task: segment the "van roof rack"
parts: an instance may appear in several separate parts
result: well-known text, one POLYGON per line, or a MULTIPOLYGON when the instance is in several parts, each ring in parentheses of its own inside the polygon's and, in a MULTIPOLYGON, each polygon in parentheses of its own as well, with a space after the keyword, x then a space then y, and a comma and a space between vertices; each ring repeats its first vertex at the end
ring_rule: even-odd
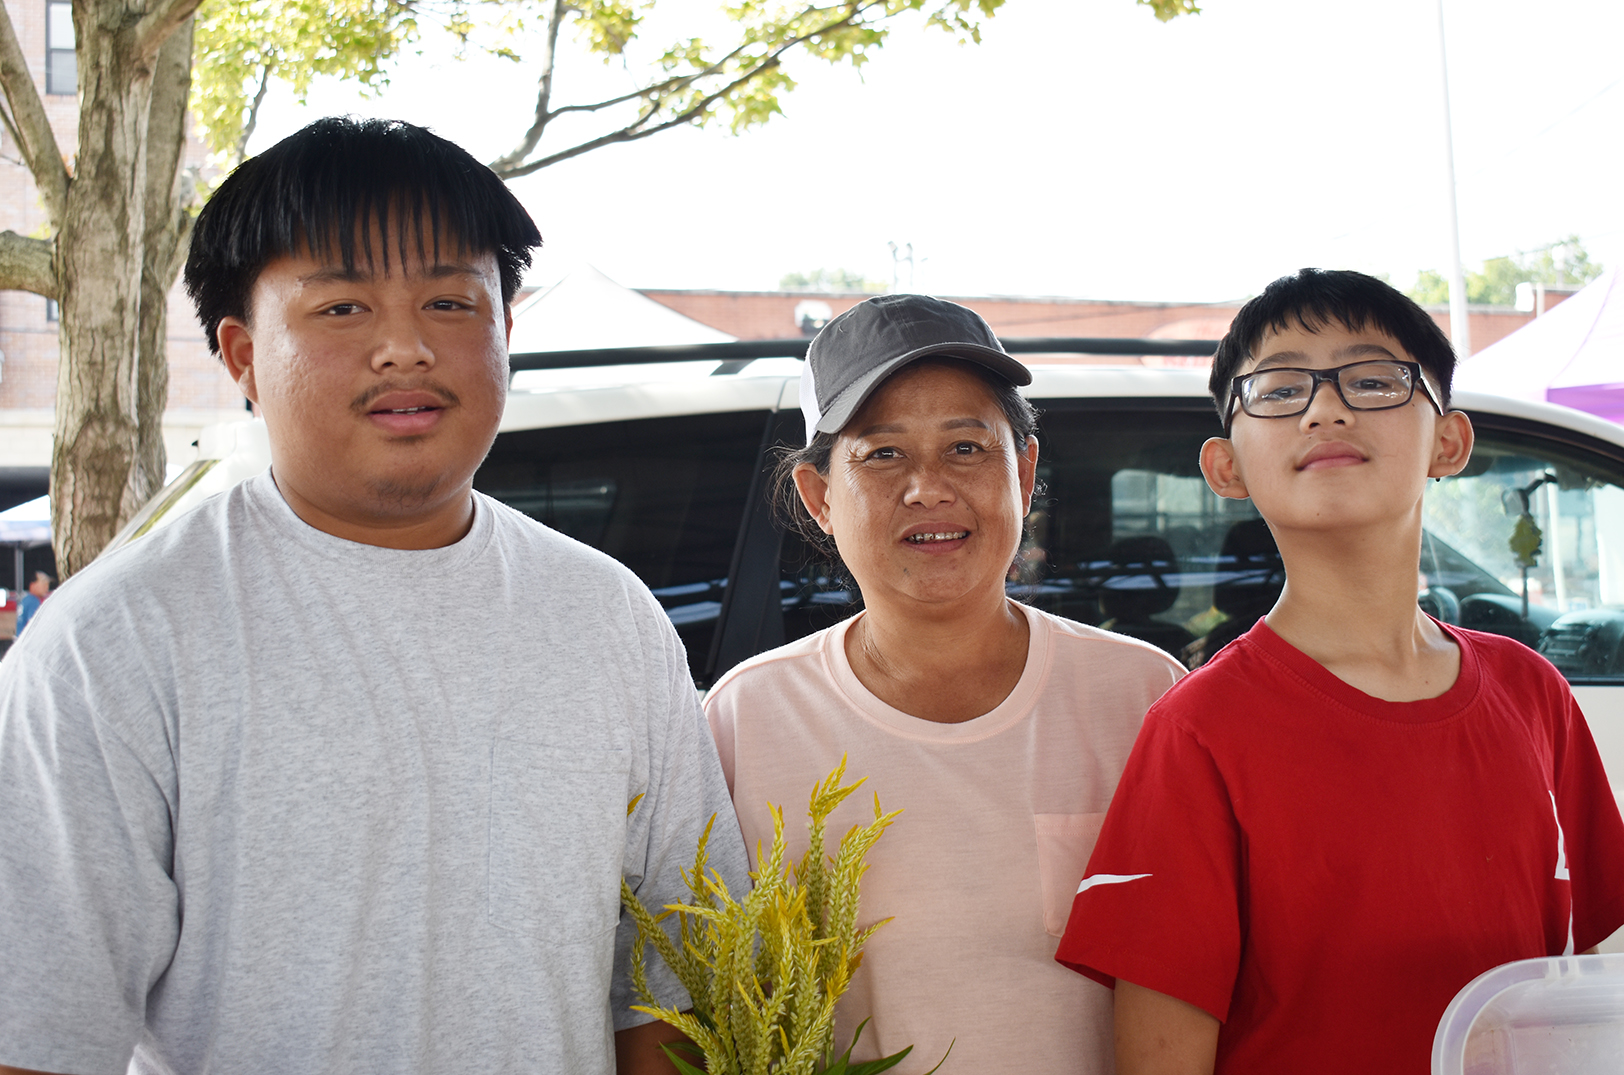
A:
MULTIPOLYGON (((783 357, 803 359, 810 341, 809 336, 785 339, 749 340, 715 343, 588 349, 517 353, 510 356, 511 371, 544 370, 708 360, 725 363, 718 373, 736 373, 754 359, 783 357)), ((1186 356, 1208 357, 1217 350, 1217 340, 1180 340, 1121 338, 1008 337, 999 340, 1010 354, 1064 354, 1186 356)))

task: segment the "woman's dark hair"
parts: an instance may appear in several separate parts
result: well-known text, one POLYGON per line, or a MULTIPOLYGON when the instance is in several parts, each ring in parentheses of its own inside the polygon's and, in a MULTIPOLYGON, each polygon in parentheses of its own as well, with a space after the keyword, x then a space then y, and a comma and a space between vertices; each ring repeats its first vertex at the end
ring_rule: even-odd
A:
POLYGON ((1229 393, 1231 382, 1267 332, 1298 326, 1314 334, 1334 322, 1354 333, 1371 326, 1395 339, 1433 378, 1443 396, 1436 402, 1441 409, 1448 409, 1456 357, 1448 339, 1431 316, 1416 303, 1381 280, 1355 271, 1305 268, 1293 275, 1279 278, 1241 308, 1217 348, 1208 387, 1227 429, 1230 408, 1229 393))
MULTIPOLYGON (((793 478, 794 471, 803 464, 810 464, 819 475, 829 474, 836 434, 817 432, 807 445, 799 448, 781 447, 770 485, 775 519, 789 531, 798 535, 836 570, 845 575, 844 565, 832 536, 825 533, 806 511, 793 478)), ((1017 452, 1024 452, 1028 442, 1037 432, 1038 412, 1013 384, 981 364, 953 359, 949 356, 935 356, 902 368, 909 369, 927 362, 950 365, 972 372, 988 385, 1011 428, 1017 452)))
POLYGON ((442 236, 453 240, 460 250, 495 255, 504 302, 511 302, 541 237, 527 212, 496 174, 457 145, 423 128, 399 121, 329 117, 311 124, 235 168, 201 210, 193 234, 183 277, 212 351, 218 354, 217 328, 225 316, 249 321, 251 292, 260 273, 274 258, 306 251, 320 260, 335 254, 346 272, 354 272, 358 251, 370 268, 373 255, 372 229, 376 227, 386 275, 390 267, 391 247, 401 262, 414 246, 419 258, 438 257, 442 236))

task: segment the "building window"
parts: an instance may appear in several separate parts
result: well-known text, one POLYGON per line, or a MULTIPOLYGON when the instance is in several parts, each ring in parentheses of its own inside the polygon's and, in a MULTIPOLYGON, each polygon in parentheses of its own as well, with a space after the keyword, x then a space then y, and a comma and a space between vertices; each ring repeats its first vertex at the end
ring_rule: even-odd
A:
POLYGON ((52 323, 56 323, 60 321, 60 310, 58 302, 54 299, 46 298, 46 321, 52 323))
POLYGON ((71 3, 60 0, 46 0, 46 93, 51 94, 73 94, 77 93, 75 39, 71 3))

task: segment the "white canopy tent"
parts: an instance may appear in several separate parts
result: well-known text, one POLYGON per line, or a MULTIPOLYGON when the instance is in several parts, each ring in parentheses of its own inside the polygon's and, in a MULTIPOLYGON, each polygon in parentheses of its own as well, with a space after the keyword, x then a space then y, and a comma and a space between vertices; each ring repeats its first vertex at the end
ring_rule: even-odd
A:
POLYGON ((617 283, 592 266, 583 264, 550 288, 536 293, 516 306, 509 350, 513 355, 541 351, 726 342, 736 338, 694 320, 617 283))
POLYGON ((49 496, 42 496, 0 512, 0 544, 10 544, 13 549, 14 586, 19 593, 25 588, 23 555, 26 547, 50 543, 51 537, 50 508, 49 496))
POLYGON ((50 501, 48 496, 42 496, 0 512, 0 543, 29 544, 49 542, 51 538, 50 501))
POLYGON ((1624 275, 1616 267, 1533 321, 1463 362, 1455 376, 1454 387, 1573 407, 1624 425, 1624 275))

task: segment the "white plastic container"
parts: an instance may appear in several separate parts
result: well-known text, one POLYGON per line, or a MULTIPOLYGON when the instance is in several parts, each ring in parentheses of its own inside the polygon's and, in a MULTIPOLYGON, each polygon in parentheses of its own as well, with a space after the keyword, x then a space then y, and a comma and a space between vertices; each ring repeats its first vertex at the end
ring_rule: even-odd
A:
POLYGON ((1479 976, 1457 994, 1440 1021, 1432 1053, 1432 1075, 1616 1075, 1624 1070, 1624 953, 1529 959, 1499 966, 1479 976))

